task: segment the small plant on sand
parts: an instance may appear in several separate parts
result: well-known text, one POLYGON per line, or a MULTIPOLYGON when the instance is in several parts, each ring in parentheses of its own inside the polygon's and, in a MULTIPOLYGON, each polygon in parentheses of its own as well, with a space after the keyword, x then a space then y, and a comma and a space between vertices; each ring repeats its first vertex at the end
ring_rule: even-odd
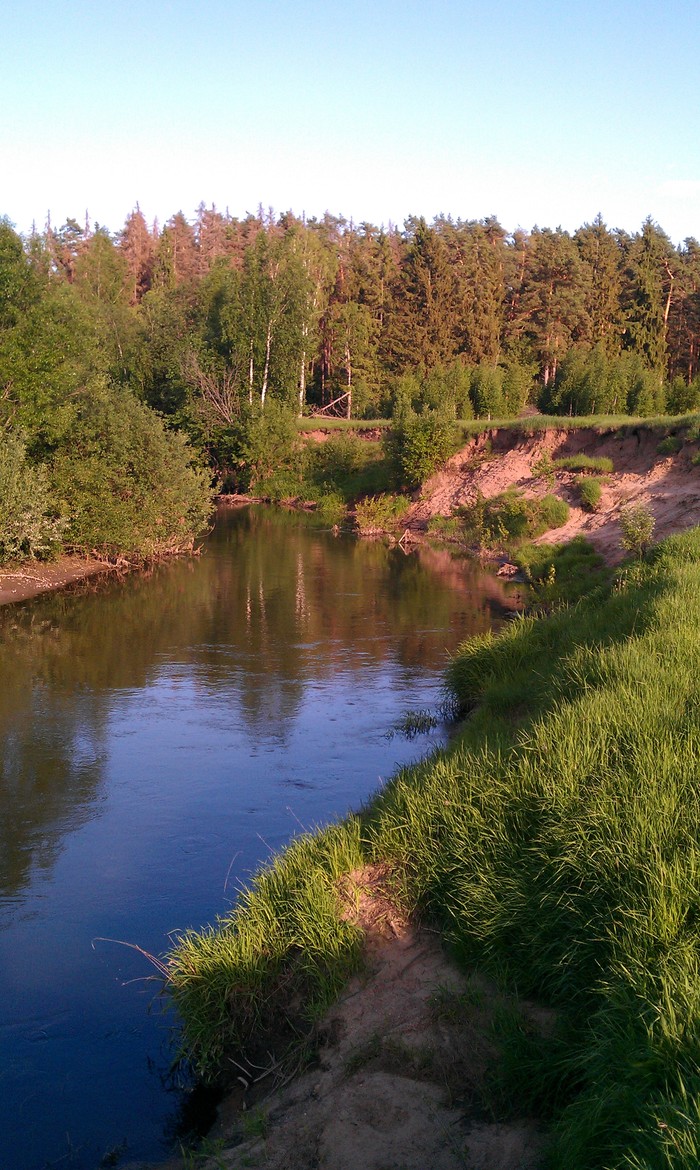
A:
POLYGON ((545 451, 532 466, 532 470, 533 476, 544 480, 550 488, 554 486, 555 480, 555 466, 552 460, 550 453, 545 451))
POLYGON ((583 476, 578 476, 574 483, 579 495, 580 501, 584 509, 592 512, 596 511, 601 500, 602 490, 600 481, 597 477, 583 476))
POLYGON ((680 450, 683 444, 682 439, 677 435, 673 434, 667 436, 658 443, 657 448, 657 453, 663 456, 667 456, 675 454, 680 450))
POLYGON ((655 520, 648 508, 641 504, 627 506, 620 514, 620 522, 622 533, 621 544, 624 549, 639 557, 644 556, 649 549, 655 525, 655 520))

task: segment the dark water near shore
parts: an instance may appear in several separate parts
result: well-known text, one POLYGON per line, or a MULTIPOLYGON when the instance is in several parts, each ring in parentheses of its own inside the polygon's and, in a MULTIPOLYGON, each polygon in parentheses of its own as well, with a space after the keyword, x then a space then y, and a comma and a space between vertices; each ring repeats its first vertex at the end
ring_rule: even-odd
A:
POLYGON ((439 707, 445 655, 470 633, 489 628, 517 603, 499 580, 441 550, 402 551, 317 531, 300 518, 251 509, 222 514, 201 558, 0 610, 0 1170, 94 1170, 107 1152, 120 1147, 125 1160, 162 1157, 172 1139, 184 1093, 170 1078, 175 1020, 166 1014, 148 963, 138 952, 105 939, 125 940, 158 955, 168 950, 170 932, 204 924, 229 908, 246 876, 294 833, 356 808, 397 766, 423 754, 442 733, 409 741, 386 734, 405 711, 439 707))

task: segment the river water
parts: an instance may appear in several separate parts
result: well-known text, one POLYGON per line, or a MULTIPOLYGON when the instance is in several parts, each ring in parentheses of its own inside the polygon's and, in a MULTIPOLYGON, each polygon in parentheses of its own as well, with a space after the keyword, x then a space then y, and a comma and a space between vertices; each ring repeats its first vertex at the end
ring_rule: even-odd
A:
POLYGON ((0 610, 0 1170, 95 1170, 102 1159, 159 1158, 171 1148, 182 1120, 183 1088, 171 1074, 177 1022, 167 1010, 150 962, 127 942, 158 956, 167 951, 172 932, 203 925, 229 909, 242 881, 296 832, 331 820, 360 805, 395 768, 425 753, 445 732, 413 739, 386 735, 407 710, 438 709, 445 656, 466 636, 498 623, 518 601, 498 579, 442 550, 402 550, 321 531, 299 516, 250 508, 221 512, 202 556, 0 610))

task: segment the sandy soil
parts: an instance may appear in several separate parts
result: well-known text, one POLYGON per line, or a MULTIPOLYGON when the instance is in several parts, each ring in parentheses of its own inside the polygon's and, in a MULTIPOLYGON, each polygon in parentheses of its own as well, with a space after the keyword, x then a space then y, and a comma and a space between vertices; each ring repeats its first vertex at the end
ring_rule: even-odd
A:
POLYGON ((51 563, 30 562, 19 567, 8 569, 0 569, 0 606, 28 599, 45 592, 62 588, 70 584, 98 574, 114 571, 113 566, 103 562, 75 557, 65 557, 51 563))
POLYGON ((542 543, 567 541, 580 534, 586 537, 611 564, 622 559, 619 514, 627 504, 644 504, 655 517, 654 540, 700 524, 700 468, 692 465, 690 457, 698 451, 698 443, 687 443, 677 455, 662 457, 657 454, 657 446, 665 431, 641 428, 637 431, 600 435, 591 428, 573 431, 551 430, 530 435, 509 431, 493 431, 477 437, 450 459, 444 469, 427 481, 408 518, 408 525, 420 531, 432 516, 449 515, 455 507, 473 502, 479 490, 487 499, 514 485, 527 496, 538 497, 553 491, 565 498, 572 509, 567 524, 540 537, 542 543), (572 473, 557 471, 555 488, 533 474, 533 467, 544 454, 556 459, 581 453, 611 457, 615 472, 604 478, 601 502, 596 513, 587 512, 579 506, 572 473))
MULTIPOLYGON (((352 875, 343 893, 349 915, 366 930, 367 969, 363 977, 354 979, 319 1028, 316 1066, 265 1094, 243 1101, 241 1090, 222 1103, 217 1124, 206 1140, 211 1155, 202 1159, 203 1170, 392 1170, 535 1170, 542 1152, 543 1137, 533 1119, 494 1120, 488 1105, 487 1076, 498 1056, 490 1031, 491 1018, 506 1002, 486 980, 461 974, 445 955, 435 934, 419 930, 404 920, 387 895, 385 871, 377 866, 352 875)), ((519 1004, 531 1024, 545 1030, 552 1027, 552 1015, 529 1004, 519 1004)), ((168 1170, 181 1170, 180 1162, 168 1162, 168 1170)))

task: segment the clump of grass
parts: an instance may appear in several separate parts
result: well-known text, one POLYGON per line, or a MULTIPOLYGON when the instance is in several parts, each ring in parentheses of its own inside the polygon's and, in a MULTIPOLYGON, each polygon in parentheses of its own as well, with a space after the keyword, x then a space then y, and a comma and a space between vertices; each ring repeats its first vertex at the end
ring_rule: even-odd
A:
POLYGON ((657 454, 665 456, 676 454, 683 447, 683 440, 676 434, 670 434, 661 440, 657 446, 657 454))
POLYGON ((319 520, 328 525, 336 525, 342 523, 347 518, 347 507, 345 501, 340 493, 336 492, 327 492, 318 499, 315 514, 319 520))
POLYGON ((436 537, 442 540, 453 541, 460 541, 464 539, 465 533, 464 522, 463 518, 457 514, 453 514, 449 516, 434 516, 429 519, 427 527, 428 534, 436 537))
POLYGON ((602 494, 602 489, 600 480, 596 477, 590 476, 580 476, 575 479, 574 484, 578 492, 582 506, 587 510, 592 512, 596 511, 600 502, 602 494))
POLYGON ((357 503, 355 510, 355 519, 356 527, 360 535, 391 534, 396 530, 410 505, 410 501, 405 497, 388 493, 381 495, 369 497, 357 503))
POLYGON ((560 469, 575 472, 592 473, 596 472, 603 473, 613 473, 613 461, 609 457, 601 456, 591 456, 583 454, 562 458, 555 460, 555 466, 560 469))
POLYGON ((242 1052, 253 1062, 259 1052, 266 1060, 269 1047, 293 1044, 307 1034, 315 1019, 331 1003, 348 977, 361 964, 360 930, 343 919, 335 885, 338 878, 363 864, 358 819, 351 818, 316 835, 302 835, 270 866, 261 870, 243 893, 233 911, 214 926, 199 932, 187 932, 180 938, 170 956, 168 980, 170 992, 184 1022, 183 1045, 204 1081, 220 1078, 226 1052, 242 1052))
POLYGON ((412 739, 419 735, 426 734, 439 725, 439 718, 427 709, 418 711, 408 711, 397 721, 389 734, 390 738, 397 733, 408 739, 412 739))

